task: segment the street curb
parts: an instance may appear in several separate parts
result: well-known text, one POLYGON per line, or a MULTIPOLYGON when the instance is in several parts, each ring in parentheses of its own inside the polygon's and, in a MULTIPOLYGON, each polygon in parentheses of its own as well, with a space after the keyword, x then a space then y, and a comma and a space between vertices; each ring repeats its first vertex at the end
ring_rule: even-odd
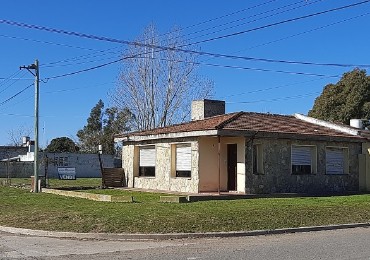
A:
POLYGON ((192 233, 177 233, 155 234, 130 234, 120 233, 116 234, 112 233, 84 233, 66 232, 46 231, 0 226, 0 232, 21 235, 42 237, 61 238, 85 240, 110 240, 114 241, 125 240, 167 240, 174 239, 197 238, 212 238, 220 237, 218 238, 234 237, 257 236, 290 233, 297 233, 318 231, 333 230, 354 228, 361 227, 370 227, 370 223, 354 223, 350 224, 333 225, 323 226, 301 227, 295 228, 291 228, 268 230, 241 231, 223 232, 192 233))

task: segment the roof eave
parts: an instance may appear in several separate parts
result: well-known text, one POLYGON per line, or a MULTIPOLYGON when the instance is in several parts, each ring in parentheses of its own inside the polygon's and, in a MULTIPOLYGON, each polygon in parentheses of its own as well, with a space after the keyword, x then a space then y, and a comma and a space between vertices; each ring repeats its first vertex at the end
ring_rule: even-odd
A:
POLYGON ((192 131, 184 132, 166 133, 151 135, 129 135, 121 137, 117 137, 115 138, 115 142, 127 142, 132 141, 134 142, 152 140, 164 139, 179 138, 190 137, 207 136, 211 136, 218 135, 219 131, 217 130, 204 130, 200 131, 192 131))

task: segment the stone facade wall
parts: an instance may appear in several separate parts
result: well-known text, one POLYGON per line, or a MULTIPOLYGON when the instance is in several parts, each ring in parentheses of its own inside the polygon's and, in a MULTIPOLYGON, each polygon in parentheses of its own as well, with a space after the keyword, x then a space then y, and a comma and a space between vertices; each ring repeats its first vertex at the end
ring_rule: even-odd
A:
POLYGON ((250 140, 246 140, 246 193, 300 193, 317 194, 356 191, 359 191, 359 162, 358 155, 361 154, 361 143, 333 142, 303 141, 280 139, 254 139, 253 142, 250 140), (298 145, 312 145, 316 146, 317 152, 317 173, 304 175, 295 175, 291 174, 291 146, 295 144, 298 145), (349 174, 337 175, 326 175, 326 146, 348 147, 349 155, 349 174), (257 143, 262 144, 263 150, 263 160, 264 174, 257 175, 253 173, 252 158, 252 147, 253 143, 257 143))
POLYGON ((133 145, 124 145, 122 148, 122 166, 125 172, 126 182, 128 187, 134 187, 134 182, 133 184, 134 177, 135 168, 134 170, 135 163, 134 165, 135 151, 135 146, 133 145))
POLYGON ((173 163, 171 162, 173 149, 171 147, 173 144, 161 141, 149 143, 156 146, 156 160, 155 177, 142 177, 138 176, 139 164, 138 156, 139 156, 138 150, 139 146, 135 146, 132 144, 123 145, 123 156, 122 154, 123 165, 127 178, 128 187, 168 191, 174 191, 194 193, 198 192, 199 175, 198 174, 198 145, 197 141, 181 140, 181 142, 191 143, 192 157, 192 169, 190 178, 176 177, 171 176, 172 172, 173 163))

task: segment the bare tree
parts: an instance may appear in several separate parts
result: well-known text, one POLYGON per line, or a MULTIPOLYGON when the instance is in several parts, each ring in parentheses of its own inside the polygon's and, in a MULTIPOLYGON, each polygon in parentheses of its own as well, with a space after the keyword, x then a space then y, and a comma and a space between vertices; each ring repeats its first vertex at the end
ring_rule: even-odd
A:
POLYGON ((8 133, 9 145, 12 146, 21 146, 22 144, 22 137, 27 136, 31 136, 29 135, 33 132, 32 131, 31 129, 24 126, 20 126, 16 129, 11 129, 8 133))
POLYGON ((128 109, 135 115, 133 128, 140 130, 151 129, 157 127, 163 127, 171 124, 185 121, 190 116, 190 105, 192 100, 197 99, 210 98, 213 92, 213 82, 203 79, 196 74, 198 63, 196 62, 197 54, 191 52, 192 48, 183 41, 180 34, 181 30, 175 29, 161 38, 157 32, 155 26, 150 25, 137 40, 140 44, 130 47, 124 59, 118 86, 111 94, 112 101, 115 106, 121 109, 128 109), (179 51, 179 47, 188 51, 179 51), (158 48, 157 46, 166 47, 164 48, 158 48))

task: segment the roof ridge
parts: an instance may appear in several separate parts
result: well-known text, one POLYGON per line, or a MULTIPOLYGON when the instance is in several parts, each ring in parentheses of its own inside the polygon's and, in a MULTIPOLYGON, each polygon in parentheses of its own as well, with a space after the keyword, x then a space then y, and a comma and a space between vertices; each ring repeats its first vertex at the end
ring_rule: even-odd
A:
POLYGON ((315 125, 319 125, 330 129, 356 136, 359 136, 360 134, 359 129, 353 129, 346 125, 339 125, 335 123, 329 121, 325 121, 320 119, 318 119, 300 114, 295 112, 294 117, 298 119, 315 125))
POLYGON ((229 118, 225 120, 216 126, 215 125, 215 129, 220 129, 222 128, 227 124, 231 122, 239 117, 246 112, 240 111, 233 115, 229 118))

